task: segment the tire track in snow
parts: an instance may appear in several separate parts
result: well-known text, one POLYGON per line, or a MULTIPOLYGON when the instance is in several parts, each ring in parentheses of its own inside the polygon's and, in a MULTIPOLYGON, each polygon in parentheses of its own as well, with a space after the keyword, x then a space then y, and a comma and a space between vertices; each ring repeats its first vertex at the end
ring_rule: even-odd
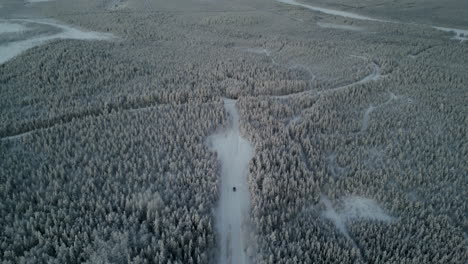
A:
POLYGON ((224 103, 225 109, 230 116, 230 128, 226 131, 221 132, 211 136, 208 140, 211 149, 215 151, 221 164, 221 174, 220 197, 216 215, 216 226, 219 236, 220 252, 218 259, 218 264, 243 264, 250 263, 245 251, 246 244, 245 239, 247 235, 245 228, 248 217, 250 205, 250 197, 247 183, 248 165, 250 160, 253 156, 253 149, 250 143, 241 136, 239 126, 239 115, 236 106, 236 100, 224 99, 224 103))

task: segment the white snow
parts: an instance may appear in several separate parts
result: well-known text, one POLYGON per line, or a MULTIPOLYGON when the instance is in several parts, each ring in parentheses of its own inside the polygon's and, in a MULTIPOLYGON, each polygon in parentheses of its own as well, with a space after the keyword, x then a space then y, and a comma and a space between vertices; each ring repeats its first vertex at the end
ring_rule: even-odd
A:
POLYGON ((5 137, 0 139, 1 141, 14 140, 21 139, 19 138, 25 137, 30 135, 33 131, 28 131, 30 132, 27 132, 13 136, 11 136, 5 137))
POLYGON ((322 195, 321 200, 324 204, 326 208, 322 215, 326 218, 332 221, 337 229, 347 238, 352 240, 350 237, 348 232, 346 228, 344 220, 340 214, 336 212, 332 205, 331 201, 326 197, 322 195))
POLYGON ((248 166, 249 162, 253 155, 253 149, 250 143, 241 136, 239 128, 239 115, 235 106, 236 101, 225 99, 224 102, 225 108, 231 117, 230 129, 224 132, 218 133, 209 138, 209 142, 212 149, 217 152, 219 160, 221 164, 221 183, 219 204, 217 210, 217 219, 216 227, 220 237, 220 249, 219 264, 226 264, 230 263, 235 264, 250 263, 245 252, 246 245, 245 240, 247 234, 245 232, 245 221, 248 217, 250 202, 250 197, 247 182, 248 166), (237 187, 235 193, 232 187, 237 187))
POLYGON ((355 220, 367 220, 384 222, 389 223, 394 221, 395 219, 384 212, 377 203, 373 200, 366 198, 358 196, 352 196, 348 197, 343 200, 343 207, 338 210, 334 209, 330 200, 326 197, 322 195, 321 200, 325 206, 325 210, 322 214, 322 216, 332 221, 337 229, 346 237, 352 240, 347 230, 346 225, 347 222, 355 220))
POLYGON ((266 56, 271 60, 272 64, 277 65, 279 65, 274 59, 272 56, 271 51, 267 49, 263 48, 239 48, 243 51, 250 53, 258 54, 262 54, 266 56))
POLYGON ((83 31, 79 29, 66 25, 61 24, 58 22, 52 20, 36 19, 13 19, 10 21, 38 24, 51 26, 59 29, 62 31, 57 34, 36 36, 29 39, 11 42, 0 46, 0 65, 15 57, 25 51, 29 49, 43 44, 49 41, 57 39, 71 39, 94 40, 108 40, 112 38, 112 34, 95 32, 89 31, 83 31))
POLYGON ((318 22, 317 25, 323 28, 337 29, 355 31, 364 31, 364 29, 360 27, 348 25, 335 24, 331 23, 326 23, 318 22))
POLYGON ((352 196, 345 199, 343 209, 339 213, 341 217, 345 221, 351 221, 356 219, 361 220, 368 220, 386 222, 393 222, 394 218, 385 213, 381 207, 373 200, 367 198, 356 196, 352 196))
POLYGON ((374 111, 376 107, 375 107, 372 105, 370 105, 366 110, 364 114, 361 130, 360 131, 361 133, 366 131, 367 130, 370 117, 371 112, 374 111))
POLYGON ((38 3, 45 2, 54 1, 52 0, 26 0, 26 2, 31 3, 38 3))
MULTIPOLYGON (((395 21, 383 20, 369 17, 349 12, 320 7, 315 6, 301 3, 295 0, 275 0, 278 2, 298 6, 311 10, 337 16, 359 20, 375 21, 380 22, 389 23, 410 24, 408 23, 401 22, 395 21)), ((450 28, 431 25, 427 25, 425 26, 430 26, 435 29, 447 32, 452 32, 456 35, 451 39, 459 40, 462 42, 468 40, 468 30, 464 29, 450 28)), ((426 24, 419 24, 424 25, 426 24)))
POLYGON ((13 33, 19 33, 24 31, 27 29, 23 25, 15 23, 1 22, 0 20, 0 34, 13 33))
POLYGON ((459 40, 462 42, 468 40, 468 30, 452 28, 441 27, 433 26, 435 29, 447 32, 451 32, 455 34, 455 36, 451 39, 459 40))
POLYGON ((258 54, 265 54, 266 56, 270 56, 270 54, 269 50, 262 48, 241 48, 241 50, 251 53, 258 54))
POLYGON ((381 20, 349 12, 344 11, 340 11, 331 9, 314 6, 297 2, 296 0, 275 0, 278 2, 302 7, 315 11, 331 15, 339 16, 349 18, 360 20, 374 21, 383 22, 387 22, 389 21, 381 20))
POLYGON ((365 220, 378 221, 390 223, 394 220, 394 218, 386 214, 378 205, 375 201, 367 198, 356 196, 347 197, 343 201, 343 206, 339 210, 335 210, 330 200, 326 196, 322 195, 321 200, 325 207, 325 211, 321 213, 323 217, 332 221, 338 231, 339 230, 353 245, 358 251, 362 258, 362 252, 349 232, 346 226, 347 223, 354 220, 365 220))

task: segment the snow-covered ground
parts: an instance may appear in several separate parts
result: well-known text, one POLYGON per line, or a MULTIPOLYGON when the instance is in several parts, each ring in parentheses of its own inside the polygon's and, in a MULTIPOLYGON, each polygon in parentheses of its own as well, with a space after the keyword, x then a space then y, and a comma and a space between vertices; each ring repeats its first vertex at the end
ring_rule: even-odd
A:
POLYGON ((346 237, 352 240, 352 239, 346 227, 346 223, 350 221, 360 220, 377 221, 389 223, 395 220, 395 218, 390 216, 373 200, 364 197, 356 196, 346 197, 342 202, 342 207, 337 210, 333 207, 332 203, 326 196, 322 196, 321 201, 325 206, 325 210, 322 214, 323 217, 332 221, 337 229, 346 237))
POLYGON ((27 24, 34 24, 42 26, 48 26, 53 27, 59 30, 59 33, 44 35, 33 36, 29 38, 6 43, 0 46, 0 65, 29 49, 43 44, 49 41, 57 39, 71 39, 94 40, 108 40, 113 38, 112 34, 88 31, 84 31, 80 29, 59 23, 59 22, 53 20, 39 19, 12 19, 3 21, 7 28, 3 30, 16 30, 19 28, 13 25, 20 23, 23 27, 28 28, 27 24))
POLYGON ((451 32, 455 34, 455 36, 451 39, 459 40, 462 42, 468 40, 468 30, 459 29, 453 28, 440 27, 434 26, 435 29, 447 32, 451 32))
POLYGON ((363 31, 365 30, 361 27, 354 26, 350 25, 343 25, 339 24, 327 23, 318 22, 317 25, 323 28, 337 29, 355 31, 363 31))
POLYGON ((306 8, 315 11, 331 15, 339 16, 358 20, 377 21, 382 22, 386 22, 388 21, 373 18, 349 12, 336 10, 325 8, 310 5, 301 3, 295 0, 276 0, 276 1, 287 4, 294 5, 306 8))
MULTIPOLYGON (((402 22, 385 20, 373 18, 353 13, 349 12, 320 7, 310 5, 301 3, 295 0, 275 0, 278 2, 298 6, 314 11, 320 12, 326 14, 348 18, 359 20, 373 21, 389 23, 398 23, 405 24, 402 22)), ((468 40, 468 30, 464 29, 451 28, 443 27, 432 25, 433 28, 439 30, 447 32, 452 32, 456 35, 452 38, 458 40, 462 42, 468 40)), ((346 29, 347 26, 336 25, 335 28, 346 29)), ((352 30, 349 27, 348 30, 352 30)))
POLYGON ((27 3, 38 3, 45 2, 54 1, 52 0, 26 0, 27 3))
POLYGON ((0 19, 0 36, 1 34, 12 33, 19 33, 24 31, 28 29, 27 28, 20 24, 14 23, 2 22, 0 19))
POLYGON ((217 210, 216 226, 219 236, 220 255, 218 263, 223 264, 237 264, 250 263, 245 252, 246 244, 245 240, 246 236, 245 223, 249 213, 250 196, 247 182, 248 166, 249 162, 253 155, 253 149, 250 143, 241 136, 239 128, 239 115, 236 106, 236 101, 225 99, 224 103, 226 111, 229 113, 231 119, 230 128, 226 131, 211 136, 209 140, 211 148, 217 152, 219 160, 221 164, 221 177, 220 198, 217 210), (236 191, 232 191, 235 186, 236 191))
POLYGON ((366 131, 368 127, 369 123, 370 116, 371 112, 375 110, 376 107, 372 105, 370 105, 366 110, 364 114, 363 119, 362 126, 360 131, 361 133, 366 131))

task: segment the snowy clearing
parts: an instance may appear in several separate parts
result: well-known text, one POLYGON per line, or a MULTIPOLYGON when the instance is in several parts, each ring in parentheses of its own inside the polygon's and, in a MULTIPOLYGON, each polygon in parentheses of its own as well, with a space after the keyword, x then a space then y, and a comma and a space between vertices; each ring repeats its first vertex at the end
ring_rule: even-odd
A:
POLYGON ((52 20, 34 19, 13 19, 10 21, 28 23, 51 26, 57 28, 61 30, 61 32, 56 34, 45 36, 33 36, 32 38, 28 39, 11 42, 0 46, 0 64, 2 64, 13 58, 17 56, 23 52, 29 49, 43 44, 49 41, 59 39, 70 39, 93 40, 108 40, 114 37, 112 34, 95 32, 89 31, 84 31, 70 26, 64 25, 52 20))
POLYGON ((364 31, 364 28, 355 26, 347 25, 343 25, 330 23, 326 23, 318 22, 317 25, 323 28, 336 29, 346 30, 353 31, 364 31))
POLYGON ((325 206, 325 210, 322 214, 323 217, 332 221, 337 229, 347 238, 353 241, 346 227, 346 223, 355 220, 364 220, 379 221, 389 223, 395 220, 394 218, 385 213, 383 209, 373 200, 367 198, 356 196, 347 197, 342 200, 342 207, 337 210, 333 207, 332 203, 325 195, 320 198, 325 206))
POLYGON ((15 23, 1 22, 0 23, 0 34, 13 33, 19 33, 24 31, 28 29, 27 28, 20 24, 15 23))
POLYGON ((361 220, 369 220, 386 222, 390 222, 394 221, 394 218, 385 213, 383 209, 373 200, 367 198, 356 196, 352 196, 345 199, 343 207, 339 212, 340 217, 345 221, 351 221, 356 219, 361 220))
POLYGON ((220 240, 220 252, 218 264, 226 264, 230 263, 235 264, 250 263, 245 252, 245 239, 246 235, 244 231, 245 221, 247 219, 249 211, 250 197, 247 182, 248 165, 250 160, 253 156, 253 149, 249 142, 241 136, 239 129, 239 115, 236 106, 236 101, 225 99, 225 109, 229 114, 231 119, 229 131, 219 133, 210 137, 209 142, 213 150, 218 154, 218 158, 221 164, 221 181, 219 205, 218 204, 216 219, 216 225, 220 240), (235 192, 233 188, 236 188, 235 192))
POLYGON ((433 28, 446 32, 450 32, 455 34, 455 36, 451 39, 459 40, 462 42, 468 40, 468 30, 459 29, 442 27, 433 26, 433 28))

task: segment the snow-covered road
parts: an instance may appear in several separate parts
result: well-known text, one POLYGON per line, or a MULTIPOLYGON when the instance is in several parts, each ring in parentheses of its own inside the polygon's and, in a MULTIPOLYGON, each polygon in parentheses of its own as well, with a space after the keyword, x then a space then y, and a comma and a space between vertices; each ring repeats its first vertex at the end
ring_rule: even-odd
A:
POLYGON ((220 198, 217 210, 216 220, 216 226, 219 236, 220 255, 218 263, 223 264, 240 264, 249 263, 245 250, 246 246, 245 221, 248 217, 250 202, 250 197, 247 182, 248 166, 249 162, 253 155, 253 149, 250 143, 241 136, 239 128, 239 115, 236 106, 236 100, 224 99, 225 108, 230 116, 230 128, 226 131, 211 136, 209 140, 211 148, 217 152, 219 160, 221 164, 221 175, 220 198), (232 190, 235 186, 236 191, 232 190))

